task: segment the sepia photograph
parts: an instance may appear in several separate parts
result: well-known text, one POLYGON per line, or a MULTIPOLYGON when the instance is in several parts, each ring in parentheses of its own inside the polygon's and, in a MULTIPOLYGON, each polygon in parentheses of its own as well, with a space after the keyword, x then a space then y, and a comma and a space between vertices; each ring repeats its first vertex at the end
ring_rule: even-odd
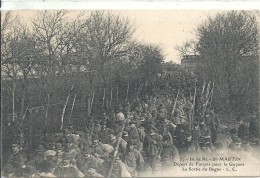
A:
POLYGON ((260 176, 260 152, 259 61, 259 42, 260 12, 256 10, 104 10, 31 10, 1 10, 1 171, 2 177, 88 177, 195 177, 250 176, 255 177, 260 176))

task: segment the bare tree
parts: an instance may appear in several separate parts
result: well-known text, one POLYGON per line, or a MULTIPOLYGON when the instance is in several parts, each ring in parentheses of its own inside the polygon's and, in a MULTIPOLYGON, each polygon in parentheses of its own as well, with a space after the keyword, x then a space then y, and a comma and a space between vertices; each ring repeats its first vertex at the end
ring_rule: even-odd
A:
POLYGON ((110 61, 117 59, 125 55, 128 49, 129 49, 129 45, 132 39, 132 36, 135 30, 133 26, 127 18, 123 18, 117 15, 112 14, 99 11, 91 13, 90 17, 87 19, 85 24, 87 29, 87 32, 85 37, 87 46, 87 52, 91 52, 91 57, 89 62, 91 66, 95 68, 95 70, 99 72, 105 84, 106 84, 105 68, 105 64, 110 61))

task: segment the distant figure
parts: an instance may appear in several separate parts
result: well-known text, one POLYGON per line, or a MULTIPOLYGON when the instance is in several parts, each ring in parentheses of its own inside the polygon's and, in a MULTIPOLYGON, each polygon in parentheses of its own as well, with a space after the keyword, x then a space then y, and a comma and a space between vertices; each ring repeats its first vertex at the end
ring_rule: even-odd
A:
POLYGON ((238 122, 239 127, 238 128, 237 135, 242 141, 244 140, 248 140, 249 138, 249 130, 248 126, 244 122, 242 118, 239 118, 237 124, 238 122))

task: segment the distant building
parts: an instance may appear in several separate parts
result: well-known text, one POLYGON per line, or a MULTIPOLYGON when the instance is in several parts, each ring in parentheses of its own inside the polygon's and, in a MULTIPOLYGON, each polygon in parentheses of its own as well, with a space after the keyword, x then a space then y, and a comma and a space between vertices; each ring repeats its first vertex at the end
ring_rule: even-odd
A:
POLYGON ((181 67, 187 68, 191 70, 196 68, 197 67, 201 64, 201 59, 199 55, 185 55, 181 60, 181 67))

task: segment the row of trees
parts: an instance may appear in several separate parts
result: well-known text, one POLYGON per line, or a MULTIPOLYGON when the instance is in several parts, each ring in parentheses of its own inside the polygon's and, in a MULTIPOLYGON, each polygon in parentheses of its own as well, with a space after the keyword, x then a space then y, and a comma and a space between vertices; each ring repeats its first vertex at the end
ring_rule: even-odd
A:
POLYGON ((213 17, 209 17, 206 21, 199 25, 195 33, 196 35, 196 40, 190 41, 181 46, 176 47, 181 53, 183 57, 191 55, 196 56, 200 58, 200 67, 194 70, 203 80, 215 82, 215 100, 217 105, 222 107, 224 111, 228 111, 236 117, 243 117, 251 113, 259 111, 259 99, 258 95, 259 91, 259 28, 256 13, 252 11, 251 12, 241 11, 229 11, 220 13, 213 17))
MULTIPOLYGON (((30 96, 30 94, 41 95, 44 100, 44 105, 48 106, 52 99, 53 93, 61 93, 61 88, 65 90, 73 85, 78 84, 78 88, 85 92, 93 92, 96 86, 108 87, 115 82, 123 81, 130 82, 139 79, 142 81, 152 80, 156 73, 161 72, 160 66, 163 62, 164 58, 161 50, 158 46, 141 44, 135 41, 133 37, 135 30, 135 26, 130 20, 108 12, 98 11, 94 11, 90 13, 79 13, 75 18, 75 13, 62 10, 60 11, 39 11, 31 21, 26 23, 11 11, 3 13, 1 24, 1 64, 3 80, 2 81, 5 92, 13 95, 6 95, 3 107, 5 112, 12 112, 13 121, 17 115, 22 117, 25 112, 27 103, 31 102, 35 96, 30 96), (32 78, 37 79, 37 84, 31 82, 32 78), (12 108, 8 102, 12 100, 12 108), (63 83, 60 82, 61 78, 63 78, 63 83)), ((43 99, 38 99, 40 104, 43 99)))

